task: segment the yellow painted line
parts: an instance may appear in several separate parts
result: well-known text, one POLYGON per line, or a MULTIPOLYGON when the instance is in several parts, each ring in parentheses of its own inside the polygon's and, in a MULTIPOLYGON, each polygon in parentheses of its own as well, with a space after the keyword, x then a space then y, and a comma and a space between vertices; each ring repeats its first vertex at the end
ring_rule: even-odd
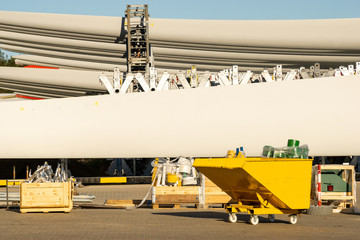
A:
POLYGON ((105 178, 100 178, 100 183, 125 183, 127 182, 127 178, 125 177, 103 177, 105 178))
MULTIPOLYGON (((16 185, 20 185, 21 181, 25 181, 21 179, 16 179, 15 178, 16 182, 9 182, 8 185, 11 186, 16 185)), ((0 180, 0 186, 6 186, 6 180, 0 180)), ((11 179, 12 181, 14 180, 12 179, 11 179)))

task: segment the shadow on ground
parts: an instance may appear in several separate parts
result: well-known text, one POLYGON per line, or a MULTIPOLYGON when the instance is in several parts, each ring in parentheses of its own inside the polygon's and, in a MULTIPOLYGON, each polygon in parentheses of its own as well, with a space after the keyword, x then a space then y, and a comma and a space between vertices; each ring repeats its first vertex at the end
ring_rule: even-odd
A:
MULTIPOLYGON (((228 214, 224 212, 225 213, 206 211, 208 212, 198 212, 194 211, 196 212, 169 212, 163 213, 159 212, 153 213, 152 214, 156 215, 181 217, 192 218, 210 218, 218 220, 216 221, 228 222, 228 214)), ((245 214, 237 214, 237 222, 240 222, 249 223, 250 217, 249 215, 245 214)), ((263 216, 259 216, 259 222, 262 223, 270 223, 267 217, 263 216)), ((279 219, 275 219, 275 223, 290 223, 287 221, 281 220, 279 219)))

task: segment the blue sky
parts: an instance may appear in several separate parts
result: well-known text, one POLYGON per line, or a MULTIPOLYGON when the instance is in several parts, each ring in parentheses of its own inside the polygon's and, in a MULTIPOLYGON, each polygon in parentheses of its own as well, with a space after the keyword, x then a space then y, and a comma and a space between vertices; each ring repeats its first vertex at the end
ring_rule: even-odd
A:
POLYGON ((152 17, 157 18, 174 18, 197 19, 220 19, 239 20, 248 19, 252 20, 259 19, 264 19, 268 20, 273 19, 304 19, 339 18, 355 18, 360 17, 360 0, 283 0, 216 0, 148 0, 141 1, 127 0, 125 1, 117 0, 17 0, 11 1, 7 0, 0 0, 0 11, 7 11, 43 12, 52 13, 80 14, 87 15, 118 16, 123 16, 127 4, 149 4, 149 11, 152 17))

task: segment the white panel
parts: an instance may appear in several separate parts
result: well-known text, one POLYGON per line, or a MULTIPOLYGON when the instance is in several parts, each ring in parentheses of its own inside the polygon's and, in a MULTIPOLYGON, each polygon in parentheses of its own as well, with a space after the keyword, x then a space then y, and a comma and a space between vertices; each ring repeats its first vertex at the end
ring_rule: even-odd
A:
POLYGON ((285 146, 288 138, 293 138, 309 145, 311 155, 337 156, 342 155, 360 155, 360 137, 359 116, 360 96, 357 91, 360 87, 360 76, 348 76, 348 77, 307 79, 298 81, 263 83, 233 86, 221 86, 210 88, 187 89, 179 91, 163 91, 109 96, 109 95, 23 102, 0 102, 0 110, 2 114, 0 120, 0 158, 88 158, 181 156, 207 157, 224 156, 228 150, 243 146, 247 156, 259 156, 264 145, 285 146), (106 123, 117 119, 119 123, 115 125, 106 123))

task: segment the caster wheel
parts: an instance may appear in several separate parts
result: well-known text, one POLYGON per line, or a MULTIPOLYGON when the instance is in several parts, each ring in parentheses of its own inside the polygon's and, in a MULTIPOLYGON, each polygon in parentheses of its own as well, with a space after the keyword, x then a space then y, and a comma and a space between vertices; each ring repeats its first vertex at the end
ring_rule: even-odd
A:
POLYGON ((273 214, 269 214, 268 217, 269 222, 271 222, 271 223, 275 221, 275 215, 273 214))
POLYGON ((257 225, 259 223, 259 219, 257 215, 251 215, 250 218, 250 223, 253 225, 257 225))
POLYGON ((296 224, 297 223, 297 219, 298 219, 296 214, 291 214, 290 217, 290 223, 292 224, 296 224))
POLYGON ((228 221, 232 223, 233 223, 237 222, 237 218, 236 213, 229 213, 228 217, 228 221))

